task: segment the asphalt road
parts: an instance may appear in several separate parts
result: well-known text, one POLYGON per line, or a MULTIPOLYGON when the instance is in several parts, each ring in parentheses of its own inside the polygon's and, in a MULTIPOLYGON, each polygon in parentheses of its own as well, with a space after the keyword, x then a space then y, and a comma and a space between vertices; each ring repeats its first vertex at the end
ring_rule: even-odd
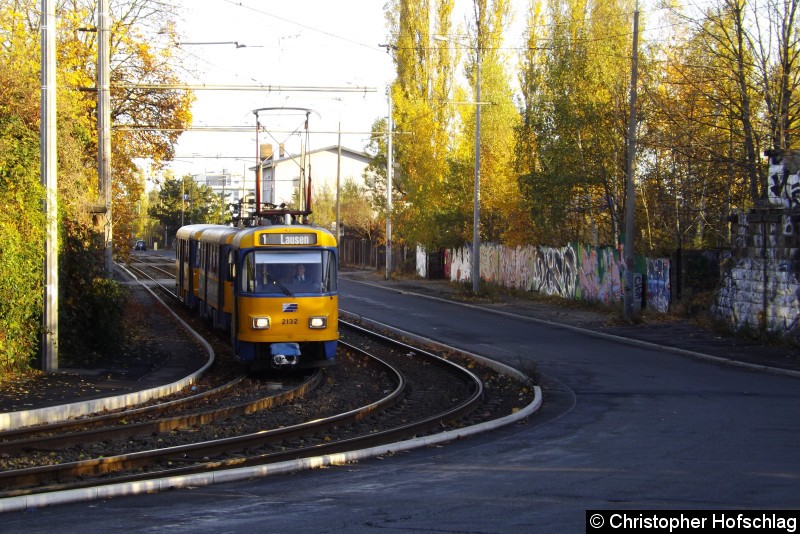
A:
POLYGON ((527 422, 441 447, 414 451, 352 465, 195 489, 46 508, 3 515, 0 530, 80 532, 84 531, 259 532, 586 532, 586 509, 620 509, 636 514, 644 510, 747 510, 800 508, 800 424, 800 381, 794 378, 710 363, 698 359, 620 343, 550 326, 342 279, 340 306, 346 310, 525 369, 538 368, 545 394, 542 409, 527 422))

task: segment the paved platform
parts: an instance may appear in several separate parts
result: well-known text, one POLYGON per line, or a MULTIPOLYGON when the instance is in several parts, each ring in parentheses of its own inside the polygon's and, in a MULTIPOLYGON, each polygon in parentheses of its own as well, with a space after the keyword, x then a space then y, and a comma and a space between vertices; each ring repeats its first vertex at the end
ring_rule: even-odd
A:
POLYGON ((120 278, 130 286, 131 295, 123 325, 127 331, 119 349, 103 356, 91 355, 59 362, 58 370, 52 373, 32 372, 0 387, 0 430, 14 428, 23 424, 35 424, 74 417, 101 410, 119 408, 129 402, 143 402, 152 398, 171 394, 192 383, 213 359, 214 353, 191 335, 181 322, 142 285, 129 279, 120 278))

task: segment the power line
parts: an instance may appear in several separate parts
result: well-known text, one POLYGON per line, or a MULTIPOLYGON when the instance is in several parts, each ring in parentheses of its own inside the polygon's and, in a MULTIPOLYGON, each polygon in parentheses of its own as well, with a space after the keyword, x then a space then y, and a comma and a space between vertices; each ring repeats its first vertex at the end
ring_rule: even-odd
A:
POLYGON ((197 91, 204 90, 227 91, 257 91, 280 92, 334 92, 359 93, 376 92, 376 88, 372 87, 346 86, 298 86, 264 85, 257 84, 253 85, 233 84, 187 84, 183 83, 167 84, 126 83, 112 85, 115 87, 129 89, 179 90, 192 90, 197 91))
MULTIPOLYGON (((115 125, 111 128, 115 131, 130 132, 146 131, 167 132, 195 132, 218 133, 222 132, 233 133, 252 133, 256 130, 254 125, 226 126, 190 126, 182 128, 168 128, 157 126, 144 125, 140 126, 115 125)), ((386 135, 386 132, 376 131, 358 131, 320 130, 313 130, 308 133, 315 134, 336 134, 340 133, 344 135, 386 135)), ((276 130, 270 129, 269 132, 277 134, 289 134, 296 133, 298 130, 276 130)), ((391 132, 395 135, 402 135, 404 132, 391 132)))

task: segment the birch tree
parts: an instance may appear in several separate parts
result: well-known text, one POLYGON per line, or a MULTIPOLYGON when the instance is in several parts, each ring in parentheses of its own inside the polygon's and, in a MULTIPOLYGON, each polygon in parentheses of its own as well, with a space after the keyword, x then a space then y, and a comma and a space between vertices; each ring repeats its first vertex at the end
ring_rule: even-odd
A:
MULTIPOLYGON (((481 69, 480 78, 481 90, 480 101, 473 91, 475 105, 462 108, 470 110, 464 116, 464 131, 456 157, 460 164, 456 167, 461 172, 456 174, 465 191, 472 192, 474 187, 475 113, 479 105, 481 109, 480 156, 480 229, 483 239, 493 242, 500 242, 512 234, 516 235, 517 223, 523 223, 516 216, 518 212, 519 190, 514 169, 514 133, 520 122, 519 114, 514 105, 511 83, 512 73, 508 71, 507 65, 511 64, 508 51, 504 49, 504 31, 510 22, 510 2, 506 0, 475 0, 473 4, 473 19, 470 31, 470 41, 475 44, 470 51, 470 57, 466 64, 466 73, 472 89, 477 83, 476 55, 480 53, 481 69), (474 172, 464 172, 471 168, 474 172)), ((466 221, 472 221, 473 198, 469 200, 464 213, 466 221)))
POLYGON ((569 240, 616 244, 625 203, 625 191, 628 101, 630 72, 630 32, 633 9, 630 1, 593 2, 586 0, 561 0, 548 3, 545 9, 538 3, 532 4, 527 31, 528 48, 523 61, 521 113, 525 120, 521 147, 531 147, 532 155, 518 154, 519 168, 528 172, 521 177, 521 184, 539 235, 548 243, 557 244, 569 240))
POLYGON ((452 77, 449 47, 433 38, 437 35, 449 34, 452 0, 436 0, 433 6, 430 0, 395 0, 387 11, 393 28, 392 52, 397 71, 397 78, 391 88, 394 107, 394 120, 397 133, 394 144, 398 172, 394 178, 403 196, 397 199, 393 216, 398 235, 404 235, 410 242, 433 248, 441 245, 444 234, 440 225, 448 209, 447 199, 441 195, 447 192, 448 149, 449 145, 448 127, 451 123, 452 110, 443 103, 452 77))

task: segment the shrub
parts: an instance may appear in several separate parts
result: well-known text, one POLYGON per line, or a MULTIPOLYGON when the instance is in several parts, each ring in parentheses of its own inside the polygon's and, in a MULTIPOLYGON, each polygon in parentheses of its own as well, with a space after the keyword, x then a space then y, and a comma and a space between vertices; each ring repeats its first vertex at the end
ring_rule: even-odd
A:
POLYGON ((43 195, 38 172, 38 133, 26 127, 21 119, 0 106, 0 207, 0 297, 0 372, 4 377, 15 372, 29 370, 37 355, 41 331, 43 294, 44 228, 44 218, 41 206, 43 195))
POLYGON ((97 356, 118 350, 123 337, 123 332, 121 320, 129 292, 128 288, 109 278, 104 270, 104 247, 103 236, 87 227, 71 221, 63 221, 64 238, 60 261, 59 347, 64 359, 86 363, 92 362, 97 356))

